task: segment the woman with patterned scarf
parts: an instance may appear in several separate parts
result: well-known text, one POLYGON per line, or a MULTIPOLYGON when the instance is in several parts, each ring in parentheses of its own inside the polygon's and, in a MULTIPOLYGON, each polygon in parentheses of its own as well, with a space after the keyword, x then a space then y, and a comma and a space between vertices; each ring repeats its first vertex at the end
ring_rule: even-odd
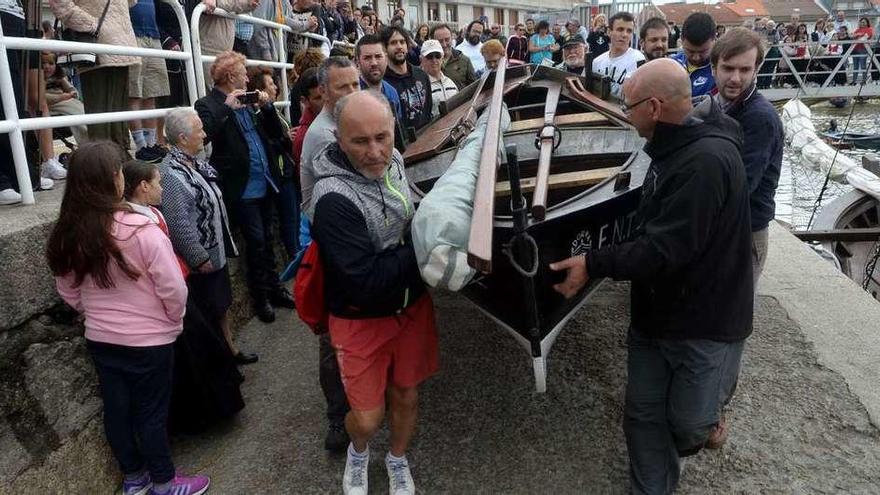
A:
MULTIPOLYGON (((207 162, 197 157, 202 150, 205 135, 198 115, 192 108, 177 108, 168 113, 165 122, 165 131, 170 150, 159 166, 162 186, 162 210, 168 226, 169 236, 176 252, 188 265, 190 274, 187 280, 191 302, 199 309, 210 332, 219 337, 221 328, 228 358, 238 364, 248 364, 257 361, 257 355, 240 352, 232 339, 228 310, 232 302, 231 286, 227 264, 227 255, 237 257, 238 253, 233 242, 221 191, 217 183, 218 174, 207 162)), ((224 418, 242 407, 235 407, 237 386, 229 398, 231 403, 224 402, 222 390, 231 390, 233 381, 240 383, 241 376, 236 371, 216 377, 219 382, 207 376, 210 381, 195 379, 195 386, 210 391, 219 391, 213 399, 215 412, 222 413, 225 408, 235 409, 219 415, 224 418)), ((216 364, 221 356, 200 356, 200 348, 194 347, 190 356, 195 363, 205 360, 216 364)))

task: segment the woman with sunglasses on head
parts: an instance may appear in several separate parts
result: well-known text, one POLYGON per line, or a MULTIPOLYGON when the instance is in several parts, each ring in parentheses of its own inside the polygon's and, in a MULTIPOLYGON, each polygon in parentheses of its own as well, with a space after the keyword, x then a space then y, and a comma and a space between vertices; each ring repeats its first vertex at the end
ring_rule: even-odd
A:
POLYGON ((211 481, 205 476, 186 477, 176 473, 171 457, 167 433, 167 420, 172 387, 173 345, 181 331, 188 290, 170 241, 161 228, 148 217, 135 212, 123 201, 124 179, 122 164, 127 154, 117 145, 106 140, 84 143, 71 155, 69 175, 57 221, 48 242, 47 259, 61 297, 84 316, 86 344, 96 369, 104 406, 104 426, 107 440, 124 476, 123 491, 124 495, 152 494, 198 495, 206 491, 211 481))
POLYGON ((421 49, 421 68, 428 74, 431 85, 432 107, 432 116, 436 117, 440 114, 439 109, 440 102, 446 101, 458 92, 457 86, 452 79, 442 73, 443 55, 444 53, 439 41, 431 39, 423 42, 421 49))

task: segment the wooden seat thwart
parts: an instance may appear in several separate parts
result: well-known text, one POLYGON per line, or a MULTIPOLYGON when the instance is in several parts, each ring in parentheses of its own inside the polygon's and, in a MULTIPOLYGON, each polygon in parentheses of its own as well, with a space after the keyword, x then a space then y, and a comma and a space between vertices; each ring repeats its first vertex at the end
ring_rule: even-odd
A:
MULTIPOLYGON (((597 112, 586 112, 582 113, 555 116, 553 123, 558 126, 582 124, 600 125, 610 123, 607 117, 597 112)), ((508 132, 513 132, 527 130, 533 130, 541 128, 544 123, 544 117, 528 119, 512 122, 508 132)))
MULTIPOLYGON (((619 172, 620 167, 610 167, 591 170, 553 174, 549 176, 548 186, 550 190, 589 186, 597 184, 608 178, 613 176, 619 172)), ((496 182, 495 192, 497 196, 509 196, 511 192, 509 181, 496 182)), ((521 179, 521 186, 523 193, 534 191, 537 182, 535 177, 531 177, 521 179)))

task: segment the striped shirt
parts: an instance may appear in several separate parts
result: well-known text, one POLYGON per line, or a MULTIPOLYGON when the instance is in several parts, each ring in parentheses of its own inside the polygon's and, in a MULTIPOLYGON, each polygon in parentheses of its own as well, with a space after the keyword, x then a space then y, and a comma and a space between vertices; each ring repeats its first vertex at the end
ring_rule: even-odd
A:
POLYGON ((21 0, 0 0, 0 12, 3 12, 12 15, 21 19, 25 19, 24 9, 23 9, 21 0))
POLYGON ((458 90, 454 82, 447 76, 441 72, 441 78, 435 78, 429 74, 429 78, 431 83, 432 101, 432 116, 436 117, 440 114, 439 107, 440 102, 446 101, 456 94, 458 90))

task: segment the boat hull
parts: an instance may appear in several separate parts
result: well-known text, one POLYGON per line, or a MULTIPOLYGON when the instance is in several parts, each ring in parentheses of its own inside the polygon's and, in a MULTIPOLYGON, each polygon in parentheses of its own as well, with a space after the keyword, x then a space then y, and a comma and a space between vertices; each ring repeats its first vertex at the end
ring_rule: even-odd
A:
MULTIPOLYGON (((504 146, 516 145, 519 177, 534 181, 539 169, 539 135, 544 125, 546 95, 550 86, 562 84, 562 97, 557 104, 554 120, 554 148, 551 156, 550 173, 556 182, 548 188, 543 219, 527 218, 524 233, 516 229, 509 196, 512 186, 500 193, 508 181, 506 164, 501 164, 497 174, 492 225, 491 272, 479 274, 461 290, 463 295, 515 337, 530 353, 535 372, 536 388, 540 393, 545 390, 547 356, 553 343, 565 324, 602 281, 593 279, 574 297, 566 299, 553 289, 566 275, 549 269, 549 264, 599 248, 626 241, 634 230, 642 183, 651 161, 642 149, 644 143, 615 105, 599 100, 584 89, 596 86, 597 81, 573 80, 570 74, 546 68, 518 67, 507 75, 518 79, 518 86, 504 87, 504 100, 512 119, 511 129, 503 135, 504 146)), ((457 152, 453 130, 463 112, 458 105, 421 133, 422 140, 409 149, 406 172, 415 198, 423 198, 448 168, 457 152)), ((466 89, 459 101, 488 101, 473 85, 466 89)), ((526 204, 531 208, 533 191, 524 191, 526 204)))
MULTIPOLYGON (((880 202, 857 189, 835 199, 823 208, 816 218, 813 230, 839 230, 855 228, 873 228, 880 227, 880 202)), ((833 256, 841 271, 861 287, 865 288, 874 298, 880 300, 880 265, 875 269, 869 278, 865 268, 869 263, 880 239, 872 241, 853 242, 835 241, 826 241, 822 243, 822 248, 833 256)))

